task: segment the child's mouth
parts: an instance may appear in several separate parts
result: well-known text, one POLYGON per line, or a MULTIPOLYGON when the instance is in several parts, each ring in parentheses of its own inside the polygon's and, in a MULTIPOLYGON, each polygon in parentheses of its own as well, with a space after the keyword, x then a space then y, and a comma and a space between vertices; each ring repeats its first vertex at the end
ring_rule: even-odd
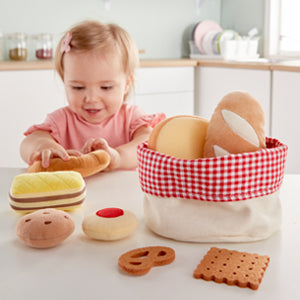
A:
POLYGON ((86 109, 86 111, 90 114, 96 114, 100 112, 102 110, 100 109, 86 109))

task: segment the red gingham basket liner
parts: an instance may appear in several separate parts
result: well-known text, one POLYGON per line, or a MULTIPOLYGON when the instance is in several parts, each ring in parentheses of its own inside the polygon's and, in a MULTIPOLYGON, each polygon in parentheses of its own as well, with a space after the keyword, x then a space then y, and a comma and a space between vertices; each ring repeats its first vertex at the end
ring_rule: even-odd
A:
POLYGON ((156 196, 167 198, 170 197, 208 201, 235 201, 244 200, 267 195, 273 193, 278 190, 282 183, 284 174, 284 170, 287 153, 287 146, 275 139, 270 138, 266 138, 266 142, 267 148, 254 152, 231 155, 221 157, 192 160, 177 159, 173 157, 148 149, 147 143, 143 143, 138 146, 138 161, 139 179, 143 192, 156 196))

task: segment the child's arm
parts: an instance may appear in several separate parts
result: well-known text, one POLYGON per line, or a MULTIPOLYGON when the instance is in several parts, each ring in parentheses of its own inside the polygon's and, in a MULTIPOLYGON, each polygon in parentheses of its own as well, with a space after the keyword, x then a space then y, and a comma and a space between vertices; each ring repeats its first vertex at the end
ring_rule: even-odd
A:
POLYGON ((49 165, 50 158, 55 157, 59 157, 64 160, 68 160, 70 158, 67 151, 60 145, 55 141, 48 131, 38 130, 25 137, 20 146, 20 154, 23 160, 30 165, 37 160, 41 160, 43 167, 48 167, 49 165))
POLYGON ((101 138, 88 140, 82 150, 83 153, 87 153, 98 149, 102 149, 106 151, 110 154, 111 158, 111 162, 107 169, 107 170, 122 169, 132 169, 137 167, 137 146, 148 139, 151 132, 152 128, 147 126, 143 126, 138 128, 134 134, 133 139, 128 143, 120 146, 116 148, 111 148, 105 140, 101 138))
POLYGON ((136 130, 134 134, 133 139, 128 143, 120 146, 116 148, 117 151, 119 155, 119 163, 117 159, 116 161, 116 165, 115 167, 111 164, 113 168, 128 169, 136 168, 137 166, 137 146, 148 139, 152 130, 152 128, 147 126, 143 126, 136 130))

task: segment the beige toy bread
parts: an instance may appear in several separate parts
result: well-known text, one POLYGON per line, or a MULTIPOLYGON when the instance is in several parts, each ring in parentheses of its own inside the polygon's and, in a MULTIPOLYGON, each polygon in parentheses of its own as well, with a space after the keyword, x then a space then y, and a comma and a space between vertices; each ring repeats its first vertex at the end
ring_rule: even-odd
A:
POLYGON ((64 240, 71 235, 74 230, 75 226, 74 222, 69 214, 65 212, 59 210, 53 209, 42 209, 24 216, 18 221, 16 228, 16 233, 19 239, 25 244, 32 247, 39 248, 48 248, 56 246, 64 240))
POLYGON ((265 119, 264 112, 259 102, 252 96, 248 93, 240 91, 236 91, 225 95, 216 108, 208 125, 206 139, 204 147, 204 157, 214 157, 232 154, 257 151, 258 150, 266 147, 265 142, 265 119))
POLYGON ((79 207, 83 202, 86 196, 86 187, 85 182, 80 173, 73 171, 58 171, 54 172, 49 172, 27 173, 20 174, 14 177, 9 194, 9 202, 11 207, 16 211, 24 213, 32 212, 32 211, 44 208, 56 208, 64 210, 70 210, 79 207))
POLYGON ((189 116, 181 115, 166 119, 155 126, 149 138, 148 144, 148 148, 158 152, 162 153, 181 159, 197 159, 203 157, 203 149, 205 141, 207 126, 208 128, 208 120, 204 118, 196 116, 189 116))
POLYGON ((130 235, 136 228, 138 224, 137 219, 135 215, 129 211, 118 208, 111 207, 113 208, 105 208, 85 217, 82 223, 82 228, 84 233, 89 237, 93 239, 110 241, 117 240, 124 238, 130 235))
POLYGON ((107 168, 110 162, 110 156, 106 151, 102 150, 97 150, 81 156, 73 156, 67 161, 65 161, 60 158, 51 158, 49 167, 45 168, 42 166, 41 161, 37 161, 28 167, 28 173, 37 172, 43 172, 47 171, 48 172, 55 171, 70 170, 79 172, 83 177, 87 177, 97 173, 107 168))

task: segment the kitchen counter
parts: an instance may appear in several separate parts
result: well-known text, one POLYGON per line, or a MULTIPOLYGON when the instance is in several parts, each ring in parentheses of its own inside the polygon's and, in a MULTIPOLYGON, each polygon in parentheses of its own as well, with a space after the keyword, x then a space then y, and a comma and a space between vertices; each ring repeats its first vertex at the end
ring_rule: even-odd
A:
MULTIPOLYGON (((0 61, 0 71, 11 70, 25 70, 54 69, 54 62, 51 60, 46 60, 44 61, 25 61, 21 62, 11 61, 0 61)), ((142 67, 172 67, 197 66, 197 60, 189 59, 148 59, 144 60, 141 60, 140 65, 142 67)))
MULTIPOLYGON (((197 59, 187 59, 142 59, 140 64, 142 68, 157 67, 181 67, 189 66, 193 67, 200 66, 218 67, 231 68, 252 69, 261 70, 276 70, 296 72, 300 72, 300 60, 294 61, 271 62, 257 61, 248 62, 242 61, 211 60, 197 59)), ((52 60, 48 61, 45 61, 26 61, 22 62, 4 61, 0 61, 0 71, 11 70, 33 70, 54 69, 54 63, 52 60)))
POLYGON ((281 71, 300 72, 300 60, 294 61, 269 62, 263 60, 253 61, 237 61, 215 60, 198 60, 197 62, 197 66, 201 66, 231 68, 249 69, 260 70, 281 71))
POLYGON ((13 177, 25 170, 17 169, 0 168, 0 247, 1 251, 0 262, 0 300, 37 299, 119 299, 130 297, 130 299, 190 299, 194 298, 234 300, 247 298, 256 299, 296 299, 299 292, 299 277, 300 257, 297 252, 300 246, 300 226, 299 215, 300 175, 286 175, 281 191, 281 197, 283 208, 283 219, 282 230, 266 240, 250 243, 215 244, 211 243, 184 243, 163 238, 154 234, 146 227, 143 216, 143 195, 140 189, 137 171, 117 171, 98 174, 87 179, 87 198, 83 207, 71 213, 76 225, 74 233, 66 240, 56 247, 48 249, 36 249, 25 246, 15 236, 15 226, 21 215, 14 212, 8 205, 8 193, 13 177), (269 255, 270 263, 259 288, 256 292, 250 289, 193 279, 193 272, 197 265, 211 246, 224 247, 229 249, 269 255), (139 223, 137 230, 129 237, 120 241, 106 242, 90 240, 82 233, 81 224, 84 216, 104 207, 120 207, 131 211, 137 216, 139 223), (118 257, 129 250, 150 245, 158 245, 172 247, 176 253, 176 260, 167 266, 155 267, 146 275, 136 277, 127 275, 119 270, 117 265, 118 257))

